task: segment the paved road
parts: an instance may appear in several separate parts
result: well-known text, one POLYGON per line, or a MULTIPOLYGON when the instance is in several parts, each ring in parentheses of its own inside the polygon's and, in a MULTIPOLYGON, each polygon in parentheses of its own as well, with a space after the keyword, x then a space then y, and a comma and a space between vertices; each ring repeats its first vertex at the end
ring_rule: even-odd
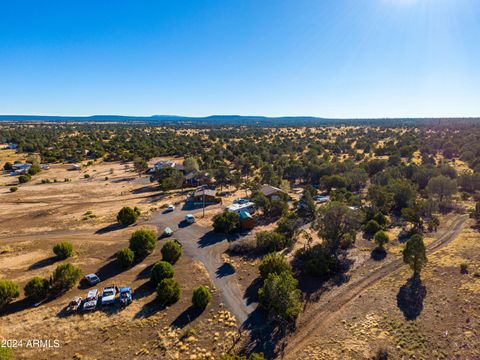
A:
POLYGON ((215 286, 220 292, 221 300, 230 312, 235 315, 240 324, 243 324, 251 313, 255 310, 257 304, 253 303, 247 304, 243 291, 240 288, 237 279, 237 275, 232 267, 224 263, 221 258, 221 254, 228 248, 228 240, 224 235, 213 233, 212 227, 206 227, 195 224, 187 225, 181 223, 185 216, 190 213, 195 215, 197 218, 202 216, 202 210, 182 210, 177 208, 175 211, 169 213, 155 212, 146 223, 157 226, 159 233, 162 233, 165 227, 170 227, 174 232, 172 237, 179 241, 182 245, 185 254, 202 262, 205 266, 215 286))

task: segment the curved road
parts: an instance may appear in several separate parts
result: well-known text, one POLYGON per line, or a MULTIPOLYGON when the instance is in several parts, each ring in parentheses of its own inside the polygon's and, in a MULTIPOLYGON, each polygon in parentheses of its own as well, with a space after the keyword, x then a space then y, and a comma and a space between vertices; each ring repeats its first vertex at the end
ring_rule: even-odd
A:
POLYGON ((149 224, 157 226, 160 235, 166 227, 170 227, 174 232, 172 237, 179 241, 182 245, 185 254, 202 262, 206 268, 215 286, 220 292, 222 301, 233 315, 235 315, 240 324, 243 324, 250 314, 256 309, 256 303, 247 304, 243 291, 240 289, 234 269, 222 261, 221 255, 228 247, 228 239, 223 235, 214 233, 211 226, 206 227, 195 224, 187 225, 181 224, 186 214, 194 214, 197 218, 201 217, 202 209, 190 210, 182 210, 177 208, 174 212, 165 213, 160 211, 152 214, 150 218, 145 224, 149 224))
MULTIPOLYGON (((283 352, 282 357, 289 359, 297 359, 304 349, 307 342, 314 332, 325 330, 330 322, 349 304, 375 283, 387 276, 401 269, 404 265, 402 259, 398 257, 388 263, 371 272, 354 282, 346 284, 342 289, 334 292, 320 301, 310 304, 312 305, 308 311, 311 315, 302 319, 304 323, 299 323, 297 329, 293 337, 288 339, 287 345, 283 352)), ((449 229, 444 232, 440 237, 427 246, 427 252, 432 253, 447 245, 459 235, 468 219, 468 215, 461 215, 455 219, 449 229)))

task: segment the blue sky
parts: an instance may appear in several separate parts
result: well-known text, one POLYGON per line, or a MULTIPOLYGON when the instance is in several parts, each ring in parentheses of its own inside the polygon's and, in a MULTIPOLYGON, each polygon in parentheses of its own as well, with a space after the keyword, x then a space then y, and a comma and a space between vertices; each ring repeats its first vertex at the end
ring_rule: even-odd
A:
POLYGON ((284 115, 307 115, 333 117, 480 116, 480 1, 474 0, 240 0, 72 1, 27 0, 23 1, 2 1, 0 5, 0 114, 84 115, 101 114, 146 115, 157 114, 194 115, 229 114, 279 116, 284 115))

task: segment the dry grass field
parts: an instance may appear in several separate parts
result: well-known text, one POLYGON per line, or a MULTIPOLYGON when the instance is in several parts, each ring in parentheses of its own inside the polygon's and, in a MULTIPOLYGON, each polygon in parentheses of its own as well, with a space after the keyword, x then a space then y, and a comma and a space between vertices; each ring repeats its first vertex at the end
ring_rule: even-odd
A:
POLYGON ((139 178, 129 167, 119 163, 101 163, 82 167, 81 171, 68 171, 69 165, 52 165, 50 170, 43 171, 26 184, 20 185, 18 191, 10 194, 9 185, 15 183, 17 178, 6 175, 1 176, 0 199, 0 277, 17 281, 21 289, 34 276, 48 277, 59 263, 52 252, 53 245, 61 241, 70 241, 75 249, 75 256, 65 261, 80 266, 85 274, 95 272, 105 281, 122 286, 131 286, 135 294, 135 301, 125 309, 107 309, 85 314, 65 315, 63 309, 73 296, 84 296, 87 290, 74 288, 56 299, 35 307, 23 299, 23 295, 11 304, 1 319, 0 339, 58 339, 61 347, 49 349, 14 348, 15 358, 36 359, 68 358, 83 359, 96 359, 109 354, 122 354, 122 358, 176 358, 209 359, 230 348, 239 335, 235 318, 222 306, 218 295, 202 263, 183 256, 175 266, 175 279, 181 284, 182 296, 180 301, 168 309, 160 309, 155 300, 155 289, 148 283, 151 266, 161 258, 158 246, 152 255, 126 272, 116 266, 114 257, 118 250, 128 245, 128 237, 152 212, 161 208, 163 204, 181 202, 186 196, 173 194, 164 196, 145 177, 139 178), (215 297, 203 314, 197 314, 191 307, 192 288, 201 284, 210 286, 215 297), (141 207, 142 214, 139 224, 124 229, 114 226, 117 211, 125 205, 141 207), (43 179, 50 179, 52 183, 42 184, 43 179), (187 323, 190 330, 185 334, 187 323))

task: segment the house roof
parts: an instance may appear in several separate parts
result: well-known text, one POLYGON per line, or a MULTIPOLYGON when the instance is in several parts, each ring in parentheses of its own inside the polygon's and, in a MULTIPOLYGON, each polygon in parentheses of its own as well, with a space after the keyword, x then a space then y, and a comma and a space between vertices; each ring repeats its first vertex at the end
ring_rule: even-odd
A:
POLYGON ((269 196, 280 192, 283 193, 285 192, 279 188, 269 185, 263 185, 260 190, 265 196, 269 196))
POLYGON ((195 190, 194 196, 201 196, 205 195, 206 196, 210 196, 215 197, 216 195, 216 190, 211 188, 204 187, 200 187, 195 190))

